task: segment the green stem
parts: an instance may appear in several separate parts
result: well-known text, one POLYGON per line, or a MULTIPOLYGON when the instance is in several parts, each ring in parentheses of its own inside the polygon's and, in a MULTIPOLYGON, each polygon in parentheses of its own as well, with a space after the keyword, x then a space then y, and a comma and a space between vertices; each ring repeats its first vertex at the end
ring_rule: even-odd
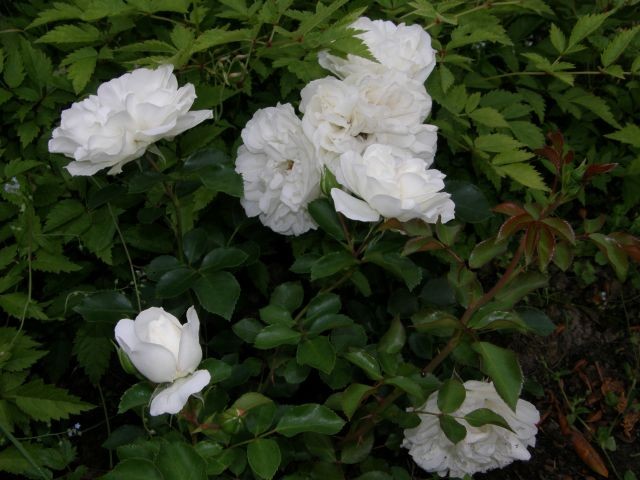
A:
POLYGON ((32 467, 37 471, 40 476, 46 480, 48 477, 46 474, 22 445, 10 432, 3 424, 4 423, 0 422, 0 430, 11 442, 32 467))
POLYGON ((114 213, 110 203, 107 203, 108 210, 113 221, 115 228, 123 247, 129 266, 133 284, 134 288, 135 295, 137 303, 138 311, 142 311, 141 304, 141 300, 135 271, 131 256, 122 232, 119 226, 117 218, 114 213))
MULTIPOLYGON (((105 398, 103 392, 101 388, 100 383, 97 383, 97 387, 101 401, 102 406, 105 419, 107 432, 107 436, 110 437, 111 435, 111 429, 108 412, 107 410, 105 398)), ((113 450, 109 449, 109 466, 111 470, 113 467, 113 456, 112 451, 113 450)))
MULTIPOLYGON (((503 78, 515 76, 545 76, 553 74, 548 72, 542 71, 523 71, 521 72, 512 72, 493 76, 484 78, 486 80, 490 80, 503 78)), ((555 73, 566 73, 572 75, 609 75, 605 72, 597 71, 561 71, 555 73)), ((621 75, 633 75, 633 72, 624 71, 621 75)))

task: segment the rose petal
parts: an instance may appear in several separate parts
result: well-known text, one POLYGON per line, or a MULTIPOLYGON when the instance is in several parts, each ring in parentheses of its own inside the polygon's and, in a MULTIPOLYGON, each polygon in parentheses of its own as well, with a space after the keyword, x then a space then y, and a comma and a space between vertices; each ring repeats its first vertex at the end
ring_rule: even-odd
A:
POLYGON ((331 196, 334 202, 336 210, 352 220, 368 222, 374 222, 380 219, 380 214, 374 210, 365 202, 356 198, 337 188, 333 188, 331 191, 331 196))
POLYGON ((184 407, 190 395, 200 392, 211 380, 210 373, 206 370, 198 370, 189 376, 178 379, 166 388, 157 393, 151 401, 150 410, 150 415, 155 416, 167 413, 170 414, 176 414, 184 407))
POLYGON ((180 339, 178 361, 177 365, 179 373, 186 372, 192 373, 200 363, 202 359, 202 351, 199 340, 199 330, 200 322, 195 308, 192 305, 187 312, 187 324, 183 325, 182 330, 182 335, 180 339))

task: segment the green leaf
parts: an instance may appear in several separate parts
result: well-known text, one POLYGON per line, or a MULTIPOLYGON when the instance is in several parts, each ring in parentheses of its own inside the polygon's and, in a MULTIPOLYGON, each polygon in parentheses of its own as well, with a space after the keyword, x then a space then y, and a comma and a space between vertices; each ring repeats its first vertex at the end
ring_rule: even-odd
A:
POLYGON ((209 251, 203 259, 199 269, 201 272, 222 270, 240 266, 247 260, 248 254, 242 250, 234 247, 222 247, 209 251))
POLYGON ((493 216, 488 202, 483 192, 477 187, 469 182, 455 180, 446 182, 446 191, 450 193, 455 206, 455 213, 456 219, 470 223, 477 223, 482 222, 493 216))
POLYGON ((141 458, 134 458, 132 459, 127 459, 117 464, 116 467, 101 478, 105 480, 166 480, 164 476, 163 476, 152 461, 141 458))
POLYGON ((60 254, 53 254, 44 250, 38 250, 36 257, 32 262, 32 267, 34 270, 53 273, 68 272, 73 272, 83 269, 80 265, 74 263, 64 256, 60 254))
POLYGON ((73 87, 76 94, 80 93, 88 83, 95 69, 98 57, 98 53, 93 47, 84 47, 73 52, 65 57, 65 59, 61 62, 61 66, 69 66, 67 75, 72 82, 73 87))
POLYGON ((467 432, 465 427, 460 423, 452 417, 448 415, 440 415, 439 418, 440 427, 447 437, 452 443, 456 444, 463 440, 466 436, 467 432))
POLYGON ((422 269, 407 257, 403 257, 398 253, 383 253, 376 251, 365 254, 364 260, 377 265, 392 273, 403 280, 410 291, 414 289, 422 281, 422 269))
POLYGON ((449 379, 443 382, 438 392, 437 403, 438 407, 442 413, 450 414, 458 410, 464 401, 466 396, 466 391, 461 382, 455 379, 449 379))
POLYGON ((325 332, 325 331, 343 327, 347 327, 354 324, 353 320, 345 315, 337 314, 327 314, 316 318, 312 322, 307 332, 310 336, 319 334, 325 332))
POLYGON ((209 49, 216 46, 233 42, 243 42, 252 40, 252 31, 248 29, 232 30, 215 29, 204 30, 196 39, 191 49, 191 54, 201 51, 209 49))
POLYGON ((68 393, 66 390, 50 385, 44 384, 44 381, 38 379, 23 385, 11 391, 5 393, 5 398, 10 399, 25 413, 36 420, 47 422, 54 420, 68 419, 69 415, 76 414, 92 409, 94 406, 82 401, 77 397, 68 393))
POLYGON ((565 94, 565 99, 573 103, 583 106, 611 125, 620 129, 620 125, 614 117, 607 102, 602 98, 579 89, 573 89, 565 94))
POLYGON ((255 347, 259 349, 270 349, 282 345, 296 345, 298 342, 301 336, 300 332, 295 331, 288 327, 281 325, 269 325, 260 331, 256 336, 254 342, 255 347))
POLYGON ((343 355, 349 361, 360 368, 373 380, 380 380, 383 378, 380 370, 380 366, 376 358, 364 350, 358 349, 353 349, 343 355))
POLYGON ((533 157, 535 154, 521 150, 513 150, 515 151, 502 152, 494 156, 491 160, 491 164, 495 166, 521 162, 525 161, 533 157))
POLYGON ((521 299, 528 294, 537 289, 546 286, 548 282, 548 277, 540 272, 533 271, 529 271, 519 275, 509 282, 506 287, 496 295, 496 299, 507 308, 513 306, 521 299))
POLYGON ((311 269, 311 280, 315 280, 332 275, 347 269, 357 264, 358 260, 351 254, 345 251, 338 251, 329 253, 321 257, 312 264, 311 269))
POLYGON ((271 296, 270 303, 281 307, 290 312, 293 312, 301 306, 304 299, 304 291, 302 285, 297 282, 287 282, 277 286, 274 290, 271 296))
POLYGON ((615 239, 600 233, 593 233, 588 236, 596 245, 600 251, 604 254, 610 264, 613 268, 619 280, 622 282, 626 279, 629 265, 628 256, 624 249, 621 246, 615 239))
POLYGON ((608 17, 611 13, 606 13, 604 14, 589 14, 579 17, 571 32, 568 42, 567 49, 570 49, 584 39, 597 30, 608 17))
POLYGON ((627 125, 614 133, 606 134, 605 137, 625 143, 629 144, 637 148, 640 148, 640 127, 635 124, 627 124, 627 125))
POLYGON ((135 314, 135 310, 128 298, 121 293, 113 291, 103 292, 95 293, 85 297, 73 310, 81 315, 88 322, 102 322, 112 324, 121 319, 130 318, 135 314))
POLYGON ((45 9, 39 12, 36 18, 28 25, 27 29, 46 24, 62 20, 81 19, 84 11, 80 8, 74 5, 61 2, 54 2, 51 8, 45 9))
POLYGON ((500 396, 510 408, 514 411, 522 388, 523 380, 522 372, 515 353, 509 350, 499 347, 487 342, 475 342, 470 346, 482 357, 482 368, 485 373, 491 377, 496 389, 500 396))
POLYGON ((207 480, 206 468, 206 464, 204 460, 191 445, 181 442, 163 442, 155 463, 162 474, 164 479, 197 480, 207 480))
POLYGON ((20 319, 25 313, 25 306, 27 306, 25 318, 33 318, 39 320, 47 320, 48 318, 46 314, 45 314, 35 300, 29 298, 27 294, 22 292, 13 292, 0 295, 0 308, 13 317, 20 319))
POLYGON ((539 172, 531 165, 523 163, 515 163, 506 165, 496 166, 495 169, 501 176, 507 175, 519 183, 527 187, 537 190, 548 191, 549 189, 545 184, 539 172))
POLYGON ((287 437, 291 437, 300 433, 307 432, 312 432, 330 435, 338 434, 346 422, 328 408, 322 405, 316 404, 305 404, 292 407, 287 410, 280 419, 276 427, 276 431, 287 437))
POLYGON ((477 123, 490 127, 494 128, 507 127, 508 125, 502 114, 493 108, 489 107, 482 107, 484 108, 479 108, 473 111, 468 116, 477 123))
POLYGON ((259 321, 253 318, 244 318, 237 322, 232 325, 232 329, 235 334, 244 341, 248 343, 254 343, 255 339, 257 335, 262 329, 264 325, 259 321))
POLYGON ((340 404, 343 411, 350 421, 353 415, 359 407, 362 400, 366 394, 374 389, 373 387, 358 383, 353 383, 342 392, 340 399, 340 404))
POLYGON ((121 414, 133 408, 141 406, 147 406, 150 402, 154 389, 148 382, 139 382, 125 391, 121 398, 118 408, 118 414, 121 414))
POLYGON ((164 273, 159 280, 156 286, 156 296, 159 298, 170 298, 178 296, 186 291, 194 285, 199 276, 198 272, 186 266, 182 266, 164 273))
POLYGON ((270 439, 254 439, 247 447, 247 460, 253 472, 261 478, 266 479, 271 479, 277 471, 281 461, 281 453, 277 441, 270 439))
POLYGON ((392 354, 399 353, 402 349, 406 341, 406 331, 399 317, 396 316, 392 321, 390 326, 386 333, 383 335, 378 344, 378 350, 383 353, 392 354))
POLYGON ((558 53, 564 52, 566 45, 566 38, 563 32, 554 24, 552 24, 550 30, 550 40, 552 44, 558 53))
POLYGON ((479 408, 468 413, 464 418, 472 427, 481 427, 487 425, 494 425, 499 426, 508 430, 513 431, 504 418, 500 415, 487 408, 479 408))
MULTIPOLYGON (((531 149, 535 149, 543 147, 545 143, 544 135, 542 133, 541 129, 532 123, 527 121, 510 121, 508 125, 515 137, 521 142, 531 149)), ((531 156, 528 152, 516 151, 520 156, 527 155, 531 156)), ((494 157, 491 164, 499 164, 494 157)))
POLYGON ((441 311, 427 311, 425 312, 418 312, 411 317, 412 321, 416 330, 420 332, 429 332, 433 330, 448 329, 458 329, 462 327, 458 319, 449 312, 441 311))
POLYGON ((80 365, 84 370, 93 384, 98 384, 101 378, 107 371, 113 348, 112 340, 113 336, 113 322, 93 322, 87 321, 78 330, 74 339, 73 352, 76 356, 80 365))
POLYGON ((508 243, 507 241, 500 242, 496 242, 496 238, 495 236, 476 244, 469 257, 469 266, 474 269, 480 268, 491 260, 507 251, 508 243))
POLYGON ((640 30, 640 26, 637 25, 632 28, 620 32, 610 41, 601 54, 601 61, 603 66, 607 67, 617 60, 620 55, 623 54, 636 35, 640 30))
POLYGON ((337 213, 333 205, 329 199, 325 198, 319 198, 308 204, 308 211, 320 228, 339 241, 343 241, 345 238, 341 223, 337 213))
POLYGON ((304 365, 308 365, 329 375, 333 370, 336 360, 336 355, 335 350, 328 338, 324 336, 320 336, 313 339, 305 340, 298 345, 296 356, 297 364, 304 365))
POLYGON ((538 335, 545 336, 549 335, 555 331, 556 326, 543 311, 530 307, 524 307, 517 310, 517 313, 530 330, 538 335))
POLYGON ((193 288, 200 303, 204 309, 211 313, 217 314, 228 320, 230 320, 241 292, 241 288, 237 280, 231 273, 224 271, 216 271, 203 274, 202 278, 198 279, 193 286, 193 288))
POLYGON ((504 134, 491 134, 487 135, 482 135, 476 138, 475 142, 475 146, 478 150, 496 153, 515 150, 523 146, 520 142, 511 137, 504 134))
POLYGON ((82 44, 93 43, 101 40, 101 32, 94 26, 87 24, 75 24, 73 25, 60 25, 49 31, 35 42, 38 43, 69 44, 77 43, 82 44))
POLYGON ((337 314, 341 308, 341 301, 339 296, 334 293, 318 293, 309 303, 306 315, 307 319, 312 320, 318 317, 329 314, 337 314))
POLYGON ((259 310, 260 318, 263 322, 270 324, 276 324, 288 326, 290 327, 294 325, 294 321, 290 312, 290 311, 281 306, 271 304, 264 307, 259 310))

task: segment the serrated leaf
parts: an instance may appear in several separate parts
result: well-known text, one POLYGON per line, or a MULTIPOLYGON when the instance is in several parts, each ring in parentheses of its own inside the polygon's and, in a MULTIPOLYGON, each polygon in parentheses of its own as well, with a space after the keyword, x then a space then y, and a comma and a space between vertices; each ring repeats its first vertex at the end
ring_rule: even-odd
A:
POLYGON ((640 26, 637 26, 620 32, 612 39, 610 41, 601 54, 601 59, 603 66, 607 67, 617 60, 617 59, 627 48, 636 35, 640 30, 640 26))
POLYGON ((228 43, 250 41, 252 38, 252 33, 250 29, 230 30, 226 30, 214 28, 203 32, 196 38, 191 50, 192 53, 194 53, 212 48, 213 47, 228 43))
POLYGON ((44 24, 62 20, 80 19, 83 13, 82 9, 72 4, 60 2, 53 2, 52 7, 39 12, 37 17, 28 25, 27 29, 39 26, 44 24))
POLYGON ((591 111, 606 122, 615 127, 620 129, 620 125, 614 117, 606 101, 603 99, 580 89, 571 89, 565 96, 566 99, 571 102, 582 106, 591 111))
POLYGON ((313 432, 328 435, 333 435, 339 432, 346 422, 328 408, 322 405, 316 404, 306 404, 292 407, 286 410, 276 426, 276 431, 287 437, 291 437, 300 433, 307 432, 313 432))
POLYGON ((68 76, 71 81, 76 94, 82 91, 89 81, 94 72, 98 57, 98 53, 93 47, 85 47, 75 51, 70 54, 62 61, 61 65, 68 66, 68 76))
POLYGON ((15 328, 0 327, 0 345, 11 345, 9 358, 2 363, 2 369, 9 372, 16 372, 24 370, 28 368, 32 365, 39 359, 46 355, 46 351, 35 349, 41 345, 23 333, 19 333, 15 328))
POLYGON ((496 242, 496 237, 494 236, 477 244, 472 251, 469 258, 469 266, 474 269, 480 268, 481 267, 494 258, 506 252, 508 246, 508 242, 496 242))
POLYGON ((113 348, 112 340, 113 334, 113 326, 107 323, 87 322, 79 328, 75 336, 73 347, 73 354, 77 357, 79 365, 82 367, 93 384, 98 384, 101 378, 107 371, 113 348))
POLYGON ((102 36, 101 32, 94 26, 87 24, 76 24, 72 25, 61 25, 54 28, 35 41, 38 43, 69 44, 75 43, 82 44, 93 43, 99 41, 102 36))
POLYGON ((498 128, 503 127, 507 127, 508 125, 502 114, 493 108, 489 107, 483 107, 473 110, 469 115, 475 122, 489 127, 498 128))
POLYGON ((512 164, 495 166, 496 171, 502 176, 506 175, 521 184, 527 187, 538 190, 547 191, 550 189, 545 185, 541 175, 533 166, 523 163, 516 163, 512 164))
POLYGON ((640 127, 635 124, 627 124, 622 128, 614 133, 606 134, 605 137, 625 143, 629 144, 637 148, 640 148, 640 127))
MULTIPOLYGON (((508 125, 515 137, 526 146, 532 149, 541 148, 545 143, 544 135, 539 127, 528 121, 510 121, 508 125)), ((491 162, 495 164, 495 159, 491 162)))
POLYGON ((68 419, 69 415, 76 414, 92 409, 94 406, 81 400, 77 397, 68 393, 66 390, 50 385, 45 384, 43 381, 38 379, 23 385, 9 392, 5 392, 5 398, 11 399, 22 411, 31 417, 36 420, 47 422, 54 420, 68 419))
POLYGON ((599 28, 611 13, 605 13, 603 14, 589 14, 579 17, 571 32, 568 42, 567 49, 569 49, 577 44, 599 28))
POLYGON ((514 411, 521 392, 523 381, 522 372, 515 353, 509 350, 499 347, 487 342, 475 342, 470 346, 482 357, 482 368, 485 373, 490 376, 494 383, 496 389, 500 396, 510 408, 514 411))
POLYGON ((53 273, 70 272, 81 270, 81 266, 72 262, 62 254, 53 254, 44 250, 38 250, 32 263, 32 267, 34 270, 53 273))
POLYGON ((16 129, 22 148, 23 148, 30 144, 37 136, 41 128, 33 121, 28 121, 17 126, 16 129))
POLYGON ((4 67, 3 74, 4 79, 8 87, 13 88, 19 87, 22 83, 25 77, 25 73, 23 60, 17 49, 13 50, 8 51, 4 67))
POLYGON ((488 135, 482 135, 475 139, 475 147, 479 150, 487 152, 497 153, 516 150, 523 146, 520 142, 513 138, 504 134, 492 134, 488 135))
POLYGON ((562 53, 565 49, 566 45, 566 38, 563 32, 554 24, 552 24, 550 30, 550 40, 552 44, 558 53, 562 53))
POLYGON ((13 292, 0 295, 0 308, 13 317, 20 319, 25 313, 25 318, 33 318, 39 320, 47 320, 48 318, 41 308, 33 298, 29 299, 26 293, 20 292, 13 292), (28 304, 26 311, 24 307, 28 304))

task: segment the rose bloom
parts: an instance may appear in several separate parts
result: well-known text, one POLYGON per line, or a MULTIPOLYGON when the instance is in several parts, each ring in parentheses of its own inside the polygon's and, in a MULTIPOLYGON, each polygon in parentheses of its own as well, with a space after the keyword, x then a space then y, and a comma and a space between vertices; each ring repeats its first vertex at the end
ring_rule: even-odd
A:
POLYGON ((161 308, 152 307, 141 312, 135 320, 123 319, 116 324, 115 337, 117 342, 140 373, 154 383, 170 383, 166 387, 155 394, 150 404, 150 414, 154 416, 165 413, 176 414, 182 409, 190 395, 200 392, 212 380, 208 370, 196 370, 202 358, 202 352, 199 340, 199 320, 194 307, 189 308, 187 312, 187 323, 183 325, 172 315, 161 308))
POLYGON ((431 100, 423 85, 407 78, 404 74, 389 71, 377 74, 365 72, 352 75, 342 81, 330 76, 310 82, 302 91, 300 109, 304 114, 302 121, 303 130, 314 146, 319 161, 337 175, 339 155, 346 152, 362 153, 366 147, 374 143, 384 143, 407 149, 418 156, 429 157, 429 151, 434 151, 436 138, 434 127, 428 127, 425 131, 422 123, 431 110, 431 100), (432 130, 434 134, 426 137, 425 133, 432 130), (433 143, 427 146, 424 142, 433 143))
POLYGON ((419 25, 408 26, 403 23, 397 25, 390 21, 372 20, 366 17, 361 17, 351 25, 351 28, 363 31, 356 35, 366 44, 373 57, 377 59, 379 63, 352 54, 348 54, 346 59, 332 55, 325 51, 319 53, 319 62, 321 66, 338 76, 344 78, 354 73, 359 73, 364 71, 377 72, 388 69, 403 73, 414 80, 423 84, 436 65, 435 52, 431 45, 430 35, 419 25))
POLYGON ((426 164, 422 159, 414 157, 405 151, 388 145, 373 144, 366 149, 363 155, 353 152, 341 154, 338 182, 359 198, 335 187, 330 191, 337 211, 354 220, 370 222, 379 220, 381 216, 385 218, 395 218, 403 222, 413 219, 420 219, 428 223, 436 223, 439 219, 444 223, 454 218, 455 206, 448 193, 440 191, 444 188, 444 174, 435 169, 427 170, 426 164))
POLYGON ((194 85, 188 84, 179 88, 176 77, 172 74, 173 66, 165 65, 153 70, 141 68, 100 85, 96 95, 91 95, 83 101, 75 103, 61 114, 61 125, 54 130, 48 145, 50 153, 61 153, 74 159, 66 168, 74 176, 91 176, 103 168, 110 168, 108 174, 120 174, 123 165, 142 156, 150 145, 163 138, 170 139, 212 117, 212 110, 189 111, 196 97, 194 85))
POLYGON ((492 382, 468 381, 463 384, 466 390, 466 397, 459 409, 451 414, 459 422, 464 425, 467 431, 466 437, 456 444, 452 443, 441 429, 437 415, 440 411, 437 406, 437 392, 433 393, 424 405, 416 410, 421 420, 420 426, 405 430, 403 447, 408 448, 410 454, 418 465, 427 472, 436 472, 441 476, 461 477, 498 468, 502 468, 516 460, 530 460, 530 454, 526 447, 535 446, 536 425, 540 418, 538 410, 529 402, 519 399, 514 413, 500 397, 492 382), (494 425, 485 425, 481 427, 472 427, 462 417, 479 408, 487 408, 503 417, 513 431, 494 425))
POLYGON ((243 145, 239 147, 235 170, 242 175, 244 192, 241 203, 249 217, 259 216, 261 222, 276 232, 286 235, 299 235, 311 229, 317 228, 307 209, 308 204, 320 196, 320 168, 314 157, 313 147, 303 132, 301 122, 290 104, 258 110, 242 131, 243 145))

